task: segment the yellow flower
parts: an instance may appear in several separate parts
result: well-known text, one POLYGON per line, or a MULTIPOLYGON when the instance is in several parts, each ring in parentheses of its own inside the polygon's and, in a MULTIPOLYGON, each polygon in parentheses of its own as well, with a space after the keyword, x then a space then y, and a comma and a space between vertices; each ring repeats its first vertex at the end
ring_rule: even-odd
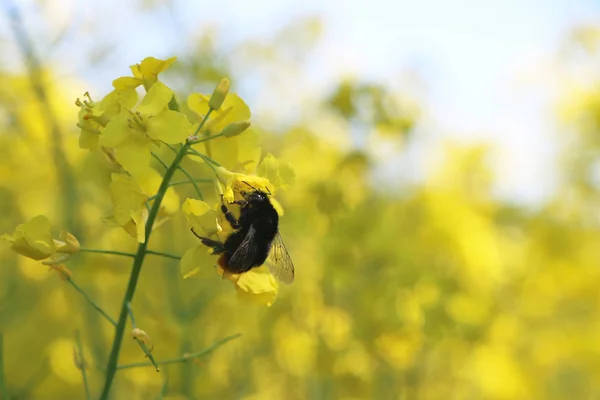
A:
POLYGON ((216 174, 219 181, 225 185, 224 195, 224 199, 230 202, 241 198, 241 193, 252 191, 253 188, 267 193, 273 194, 275 190, 274 186, 268 179, 253 175, 248 175, 240 173, 234 173, 223 167, 216 167, 216 174))
POLYGON ((182 210, 186 217, 191 227, 197 235, 209 237, 216 233, 220 228, 217 224, 217 211, 212 207, 203 201, 187 198, 182 205, 182 210))
POLYGON ((275 301, 279 290, 279 286, 276 280, 265 266, 254 268, 249 271, 242 274, 231 274, 225 273, 220 266, 217 270, 220 275, 234 283, 236 288, 237 294, 239 299, 245 302, 250 302, 262 305, 266 305, 270 307, 275 301))
POLYGON ((80 107, 78 127, 82 130, 79 140, 79 144, 81 148, 93 150, 98 148, 101 135, 104 128, 111 120, 123 111, 128 110, 134 107, 138 100, 138 95, 135 89, 115 89, 101 100, 99 103, 94 102, 88 93, 84 93, 84 100, 77 99, 76 105, 80 107))
POLYGON ((70 258, 70 254, 78 252, 80 247, 78 240, 70 233, 65 231, 61 232, 59 236, 61 240, 53 239, 50 230, 50 223, 46 216, 40 215, 33 218, 29 221, 23 224, 18 225, 12 235, 4 235, 1 237, 12 244, 11 249, 20 254, 35 260, 41 260, 52 259, 45 264, 56 264, 64 261, 70 258))
POLYGON ((33 218, 29 221, 23 224, 17 226, 12 236, 6 234, 1 237, 12 244, 11 249, 17 253, 36 260, 42 260, 48 258, 57 251, 50 231, 50 223, 46 216, 40 215, 33 218))
POLYGON ((148 217, 148 212, 145 206, 148 196, 142 191, 137 183, 133 180, 131 176, 124 174, 112 173, 112 181, 108 188, 112 199, 113 207, 113 216, 108 218, 107 221, 112 224, 124 228, 127 232, 141 243, 145 242, 145 224, 148 217))
POLYGON ((170 100, 173 96, 172 90, 160 82, 156 82, 149 90, 135 112, 129 109, 124 110, 117 116, 110 121, 102 131, 99 143, 102 146, 115 149, 115 157, 125 170, 137 177, 141 175, 147 175, 150 168, 151 150, 152 145, 159 145, 160 141, 170 144, 175 144, 183 141, 192 133, 192 126, 185 114, 170 110, 168 106, 170 100))
POLYGON ((118 89, 135 88, 143 84, 147 91, 152 85, 158 81, 158 74, 162 72, 175 62, 176 57, 174 57, 164 60, 157 59, 153 57, 146 57, 141 63, 130 66, 133 76, 134 77, 122 77, 118 78, 113 81, 113 88, 118 89))

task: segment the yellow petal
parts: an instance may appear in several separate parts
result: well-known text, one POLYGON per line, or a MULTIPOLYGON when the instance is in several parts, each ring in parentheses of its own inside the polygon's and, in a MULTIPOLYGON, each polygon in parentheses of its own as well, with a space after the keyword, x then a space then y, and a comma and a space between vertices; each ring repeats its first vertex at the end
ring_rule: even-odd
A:
POLYGON ((254 189, 269 193, 274 194, 275 187, 270 183, 268 179, 253 175, 247 175, 239 173, 233 173, 222 167, 216 167, 216 174, 219 181, 225 184, 226 188, 232 188, 231 192, 226 190, 224 196, 228 201, 232 201, 235 199, 227 197, 230 193, 232 194, 251 191, 254 189))
POLYGON ((118 90, 135 88, 143 83, 140 79, 133 77, 122 77, 115 79, 112 83, 114 88, 118 90))
POLYGON ((161 82, 156 82, 148 91, 141 103, 137 108, 137 111, 143 114, 150 115, 155 115, 164 110, 173 96, 173 91, 161 82))
POLYGON ((173 64, 177 59, 177 57, 173 57, 165 60, 161 60, 153 57, 146 57, 139 65, 139 70, 143 79, 155 79, 159 73, 163 72, 173 64))
POLYGON ((197 235, 209 237, 218 231, 217 218, 217 212, 204 201, 188 198, 187 197, 182 206, 182 210, 191 226, 197 235))
POLYGON ((46 216, 40 215, 33 218, 29 221, 23 224, 17 226, 12 236, 3 234, 2 238, 12 243, 11 249, 17 253, 36 260, 40 260, 45 259, 56 252, 55 246, 50 231, 50 223, 46 216))
POLYGON ((202 118, 208 112, 209 108, 208 104, 209 98, 205 95, 197 93, 193 93, 188 96, 187 103, 189 109, 197 114, 202 118))
POLYGON ((129 116, 127 112, 123 112, 111 120, 103 130, 98 143, 102 146, 111 147, 116 147, 122 144, 131 134, 131 129, 128 122, 129 116))
POLYGON ((180 271, 182 275, 183 279, 187 279, 196 275, 200 272, 200 266, 206 261, 207 247, 201 244, 187 250, 184 254, 180 262, 180 271))
POLYGON ((277 187, 285 189, 289 188, 293 183, 295 179, 295 173, 289 164, 283 161, 276 159, 271 153, 267 154, 258 167, 258 175, 266 178, 277 187))
POLYGON ((151 158, 150 143, 147 139, 137 132, 129 136, 115 151, 115 155, 116 159, 123 168, 134 176, 143 176, 151 170, 150 163, 151 158))
POLYGON ((244 300, 263 305, 271 306, 274 302, 277 296, 279 287, 277 282, 266 267, 262 266, 258 268, 254 268, 247 272, 240 275, 235 284, 238 292, 238 297, 244 300))
POLYGON ((157 139, 169 144, 175 144, 183 142, 188 137, 192 134, 192 126, 185 114, 170 110, 165 110, 148 120, 148 136, 154 139, 157 139))
POLYGON ((147 198, 146 194, 142 192, 138 185, 129 175, 124 174, 112 173, 112 181, 109 186, 109 190, 112 199, 114 212, 113 216, 116 223, 120 226, 127 224, 132 218, 132 213, 137 213, 145 208, 144 204, 147 198))
POLYGON ((124 88, 120 89, 116 89, 104 97, 92 111, 94 116, 104 115, 109 117, 113 117, 128 109, 132 109, 136 104, 138 100, 138 94, 135 88, 124 88))

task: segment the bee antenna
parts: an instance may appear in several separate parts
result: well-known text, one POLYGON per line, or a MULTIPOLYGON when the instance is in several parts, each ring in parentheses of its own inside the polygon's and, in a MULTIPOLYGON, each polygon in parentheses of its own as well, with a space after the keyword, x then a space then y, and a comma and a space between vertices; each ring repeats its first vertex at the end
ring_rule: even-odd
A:
POLYGON ((251 188, 256 191, 258 191, 258 189, 257 189, 251 185, 247 182, 246 181, 242 181, 242 182, 251 188))

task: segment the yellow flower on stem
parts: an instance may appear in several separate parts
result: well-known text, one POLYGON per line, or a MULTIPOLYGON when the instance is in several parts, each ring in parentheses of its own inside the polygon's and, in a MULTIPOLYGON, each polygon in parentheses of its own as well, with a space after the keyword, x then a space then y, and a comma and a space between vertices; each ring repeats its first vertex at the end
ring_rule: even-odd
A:
POLYGON ((78 126, 81 130, 81 134, 79 140, 79 144, 81 148, 93 150, 99 148, 99 141, 103 130, 109 122, 123 111, 133 108, 136 104, 138 100, 138 95, 135 89, 115 89, 99 102, 94 102, 88 93, 84 93, 84 100, 77 99, 76 104, 80 109, 78 126))
POLYGON ((50 230, 50 223, 47 217, 40 215, 33 218, 29 221, 23 224, 18 225, 12 235, 3 234, 2 239, 6 240, 11 243, 11 249, 19 254, 35 260, 45 260, 51 258, 44 264, 54 264, 56 260, 64 261, 71 257, 70 255, 79 251, 80 246, 78 240, 70 233, 64 231, 60 233, 60 240, 53 239, 50 230))
POLYGON ((113 86, 116 89, 135 88, 143 84, 146 90, 150 89, 152 85, 158 81, 158 74, 164 71, 174 63, 177 58, 173 57, 166 60, 162 60, 152 57, 146 57, 141 63, 130 66, 133 76, 134 77, 122 77, 118 78, 113 81, 113 86))
POLYGON ((19 254, 35 260, 42 260, 48 258, 57 251, 50 230, 50 223, 47 217, 40 215, 33 218, 29 221, 23 224, 18 225, 12 235, 3 234, 2 238, 8 241, 12 244, 11 249, 19 254))
POLYGON ((147 175, 150 168, 151 150, 152 145, 160 145, 161 141, 172 145, 183 141, 192 133, 192 126, 185 114, 170 110, 168 106, 170 100, 173 96, 172 90, 160 82, 156 82, 149 90, 135 112, 129 109, 123 111, 109 122, 102 132, 99 145, 115 149, 115 157, 125 170, 136 176, 147 175))

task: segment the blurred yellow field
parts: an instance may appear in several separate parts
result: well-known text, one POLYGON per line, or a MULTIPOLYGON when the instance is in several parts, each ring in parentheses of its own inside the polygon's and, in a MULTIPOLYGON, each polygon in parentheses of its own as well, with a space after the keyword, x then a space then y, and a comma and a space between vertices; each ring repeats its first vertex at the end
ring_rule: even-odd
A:
MULTIPOLYGON (((557 125, 554 190, 532 206, 498 194, 498 182, 526 172, 493 141, 466 142, 428 135, 428 101, 387 82, 340 75, 325 94, 305 96, 302 79, 290 80, 277 92, 279 73, 305 68, 299 60, 322 28, 312 20, 293 26, 270 44, 247 41, 230 52, 217 50, 210 35, 195 37, 197 48, 131 56, 120 54, 111 58, 121 72, 112 76, 98 73, 92 85, 83 75, 71 76, 46 57, 47 48, 33 38, 31 21, 58 18, 55 14, 31 14, 30 4, 6 5, 7 30, 0 30, 0 40, 12 43, 19 67, 0 69, 0 261, 0 399, 594 399, 600 396, 600 239, 598 159, 600 123, 598 73, 582 74, 598 65, 600 36, 593 24, 572 30, 560 59, 560 91, 551 98, 553 114, 544 123, 557 125), (267 197, 292 264, 282 250, 257 267, 242 259, 249 272, 236 273, 232 255, 224 256, 222 246, 244 221, 249 192, 267 197), (272 95, 265 104, 259 101, 262 83, 289 100, 272 95), (255 66, 274 81, 252 78, 255 66), (225 216, 220 204, 227 204, 233 216, 225 216), (424 165, 412 163, 417 152, 424 165), (261 118, 254 120, 254 103, 261 118)), ((126 7, 141 17, 145 6, 162 16, 159 2, 126 7)), ((547 142, 529 148, 531 159, 538 158, 547 142)), ((254 215, 252 231, 268 217, 254 215)), ((260 257, 247 248, 245 257, 260 257)))

